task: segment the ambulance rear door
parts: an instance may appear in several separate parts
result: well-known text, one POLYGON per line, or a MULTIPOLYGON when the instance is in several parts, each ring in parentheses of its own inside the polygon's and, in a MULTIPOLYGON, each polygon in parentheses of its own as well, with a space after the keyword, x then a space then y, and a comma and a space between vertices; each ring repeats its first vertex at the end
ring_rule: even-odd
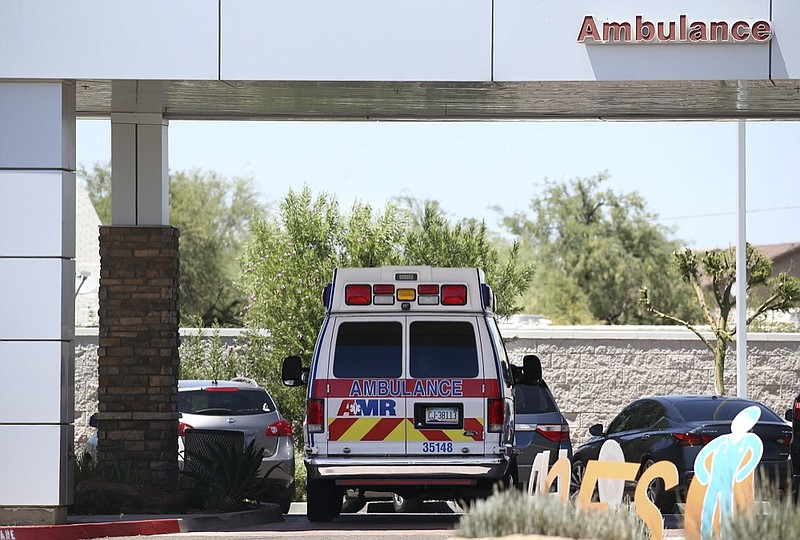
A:
POLYGON ((429 316, 409 316, 407 326, 407 344, 408 358, 406 388, 406 410, 408 415, 407 450, 409 455, 442 456, 455 456, 484 455, 486 435, 486 385, 483 359, 487 348, 491 357, 491 346, 482 336, 479 316, 470 315, 429 316))
POLYGON ((404 397, 403 362, 403 350, 404 330, 401 316, 340 316, 334 319, 333 336, 326 388, 327 393, 326 410, 329 455, 358 455, 403 456, 406 449, 406 405, 404 397))

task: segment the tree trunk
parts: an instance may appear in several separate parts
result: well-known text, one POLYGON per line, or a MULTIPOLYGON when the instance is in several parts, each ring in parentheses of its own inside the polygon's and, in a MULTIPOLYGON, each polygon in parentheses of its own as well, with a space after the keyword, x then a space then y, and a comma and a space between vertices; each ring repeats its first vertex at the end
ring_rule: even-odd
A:
POLYGON ((724 378, 724 369, 727 343, 724 339, 718 338, 715 356, 715 386, 717 395, 721 396, 725 395, 724 378))

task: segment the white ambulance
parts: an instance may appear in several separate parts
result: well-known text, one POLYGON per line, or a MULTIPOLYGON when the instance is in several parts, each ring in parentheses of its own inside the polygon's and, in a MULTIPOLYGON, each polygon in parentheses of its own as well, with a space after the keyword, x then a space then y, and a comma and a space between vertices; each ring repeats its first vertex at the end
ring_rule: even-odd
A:
POLYGON ((509 485, 517 481, 514 454, 512 378, 504 345, 494 317, 495 297, 480 268, 393 267, 337 269, 323 296, 327 311, 309 367, 303 367, 297 355, 284 360, 282 379, 287 386, 308 385, 306 417, 304 421, 304 461, 307 469, 308 517, 311 521, 330 521, 342 511, 343 493, 387 492, 395 494, 395 502, 434 499, 470 500, 490 494, 495 484, 509 485))

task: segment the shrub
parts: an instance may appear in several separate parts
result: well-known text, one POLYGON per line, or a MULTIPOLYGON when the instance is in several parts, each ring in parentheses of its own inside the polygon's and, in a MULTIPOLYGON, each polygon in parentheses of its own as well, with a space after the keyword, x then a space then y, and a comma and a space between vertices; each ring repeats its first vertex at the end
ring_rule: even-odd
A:
POLYGON ((183 474, 191 480, 196 493, 202 500, 202 505, 206 510, 226 512, 243 510, 259 502, 275 499, 275 494, 285 487, 268 475, 279 465, 273 466, 263 477, 258 474, 264 454, 264 448, 255 449, 255 440, 251 442, 241 450, 232 445, 227 445, 216 442, 209 443, 205 449, 209 455, 187 451, 187 456, 194 466, 185 465, 183 474))
POLYGON ((75 485, 84 480, 97 479, 107 480, 113 482, 149 487, 161 487, 155 476, 149 472, 135 466, 129 461, 115 461, 103 463, 99 463, 85 456, 84 457, 75 459, 75 470, 74 479, 75 485))
POLYGON ((758 498, 765 500, 760 504, 756 504, 755 511, 751 514, 744 513, 733 516, 726 524, 724 538, 732 540, 750 540, 756 538, 775 540, 797 540, 800 536, 800 509, 792 496, 785 495, 782 499, 773 491, 763 497, 758 498))
POLYGON ((634 540, 650 538, 649 530, 633 511, 626 506, 612 508, 605 512, 582 512, 570 504, 564 504, 559 500, 552 497, 537 496, 533 497, 515 490, 507 490, 496 493, 486 500, 478 501, 463 517, 459 525, 459 534, 466 538, 496 537, 518 534, 534 534, 572 538, 607 540, 634 540))

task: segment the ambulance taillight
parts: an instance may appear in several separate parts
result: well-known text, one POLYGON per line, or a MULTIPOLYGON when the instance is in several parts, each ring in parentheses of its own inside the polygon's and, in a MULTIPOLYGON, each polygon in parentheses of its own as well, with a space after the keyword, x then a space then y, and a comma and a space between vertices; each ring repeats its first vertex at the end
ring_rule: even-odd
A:
POLYGON ((495 398, 491 398, 487 400, 488 431, 497 433, 503 431, 505 423, 505 404, 503 399, 495 398))
POLYGON ((322 399, 309 399, 307 402, 307 422, 306 420, 307 428, 309 433, 320 433, 324 432, 324 403, 322 399))

